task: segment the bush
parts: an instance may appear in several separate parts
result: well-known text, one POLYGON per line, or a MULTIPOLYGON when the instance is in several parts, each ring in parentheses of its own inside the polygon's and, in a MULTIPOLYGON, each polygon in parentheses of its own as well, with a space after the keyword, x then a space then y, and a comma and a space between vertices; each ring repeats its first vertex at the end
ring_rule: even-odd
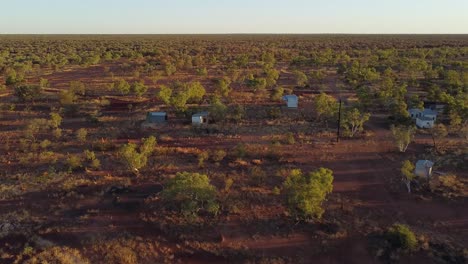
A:
POLYGON ((86 150, 85 149, 84 154, 86 161, 88 161, 91 168, 96 169, 100 168, 101 164, 100 162, 96 157, 95 153, 92 151, 86 150))
POLYGON ((212 152, 212 155, 211 155, 214 162, 218 162, 217 163, 222 161, 226 156, 226 151, 225 151, 221 149, 220 150, 216 150, 212 152))
POLYGON ((401 224, 396 224, 389 228, 385 235, 387 240, 394 249, 400 249, 406 251, 414 251, 417 246, 417 240, 415 235, 408 226, 401 224))
POLYGON ((61 105, 66 106, 74 104, 77 98, 76 94, 72 91, 62 90, 59 94, 59 101, 61 105))
POLYGON ((78 141, 83 143, 84 142, 86 141, 87 134, 87 130, 85 128, 81 128, 76 131, 76 137, 78 141))
POLYGON ((24 102, 28 102, 30 101, 34 102, 34 100, 39 98, 41 94, 42 89, 40 86, 36 85, 19 85, 14 88, 15 97, 16 95, 20 100, 24 102))
POLYGON ((180 210, 183 215, 187 217, 198 215, 199 211, 203 210, 215 215, 219 212, 219 205, 216 199, 217 192, 215 187, 211 185, 207 175, 196 173, 183 172, 177 174, 175 177, 169 180, 161 194, 164 202, 170 206, 173 206, 180 210))
POLYGON ((138 152, 137 145, 132 143, 126 144, 121 147, 119 154, 127 168, 138 175, 140 169, 146 166, 148 158, 154 151, 154 148, 156 144, 156 138, 152 136, 146 139, 142 139, 142 144, 138 152))
POLYGON ((290 174, 283 184, 283 188, 286 199, 286 205, 290 213, 291 213, 296 217, 302 219, 320 219, 324 211, 322 204, 325 200, 328 194, 332 192, 333 186, 333 172, 329 169, 322 168, 304 175, 301 170, 298 169, 292 170, 290 174))
POLYGON ((61 118, 60 114, 56 113, 51 113, 50 116, 51 120, 50 118, 50 124, 52 128, 57 128, 61 125, 62 121, 62 116, 61 118))
POLYGON ((204 163, 209 157, 209 153, 207 151, 204 151, 200 152, 197 156, 198 161, 198 165, 200 168, 204 167, 204 163))
MULTIPOLYGON (((82 256, 78 250, 66 247, 59 247, 55 247, 49 248, 34 256, 27 260, 21 260, 21 256, 18 263, 32 264, 45 263, 50 263, 71 264, 77 264, 75 263, 85 264, 90 263, 86 258, 82 256)), ((26 252, 29 253, 31 252, 26 252)))
POLYGON ((58 128, 54 129, 52 132, 53 136, 57 139, 61 138, 62 134, 62 129, 58 128))
POLYGON ((286 136, 286 143, 290 145, 292 145, 296 143, 296 141, 293 133, 288 133, 286 136))
POLYGON ((233 151, 233 153, 236 157, 241 159, 245 157, 247 153, 246 147, 245 144, 241 143, 240 143, 238 144, 237 144, 233 151))
POLYGON ((73 171, 78 169, 82 167, 82 160, 81 156, 77 155, 68 155, 67 161, 66 162, 70 171, 73 171))

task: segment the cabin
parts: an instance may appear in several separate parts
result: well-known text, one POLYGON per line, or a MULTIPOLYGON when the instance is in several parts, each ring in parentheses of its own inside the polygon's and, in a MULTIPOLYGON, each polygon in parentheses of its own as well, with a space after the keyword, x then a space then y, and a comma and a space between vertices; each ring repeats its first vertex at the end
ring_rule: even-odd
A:
POLYGON ((168 118, 167 113, 165 112, 148 112, 147 114, 146 121, 147 123, 154 124, 163 124, 167 122, 168 118))
POLYGON ((409 109, 408 111, 409 113, 411 118, 416 121, 416 123, 417 127, 422 128, 433 128, 435 124, 437 118, 438 112, 431 109, 425 108, 424 110, 413 108, 415 109, 409 109))
POLYGON ((422 110, 415 108, 411 109, 408 110, 408 111, 410 115, 411 118, 415 120, 417 120, 415 119, 422 116, 422 110))
POLYGON ((430 178, 432 175, 434 163, 432 161, 426 160, 418 160, 415 167, 415 175, 421 177, 430 178))
POLYGON ((420 117, 416 118, 416 125, 418 128, 429 129, 434 127, 435 125, 435 123, 434 119, 427 117, 421 116, 423 117, 420 117))
POLYGON ((427 118, 431 118, 432 120, 436 121, 438 113, 437 111, 429 109, 426 108, 422 113, 422 116, 427 118))
POLYGON ((198 125, 207 124, 208 122, 208 117, 209 113, 207 112, 199 112, 201 113, 197 113, 193 115, 192 116, 192 124, 194 125, 198 125))
POLYGON ((286 102, 288 108, 298 108, 298 96, 296 95, 285 95, 287 96, 283 96, 282 100, 286 102))

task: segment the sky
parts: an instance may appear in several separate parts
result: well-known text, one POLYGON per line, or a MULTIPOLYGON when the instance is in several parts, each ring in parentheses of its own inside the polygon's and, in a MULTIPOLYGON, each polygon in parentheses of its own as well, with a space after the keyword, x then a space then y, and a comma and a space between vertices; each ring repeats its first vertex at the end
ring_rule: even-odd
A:
POLYGON ((386 34, 399 33, 409 34, 413 33, 430 34, 468 34, 468 0, 280 0, 69 0, 0 0, 1 5, 0 20, 0 34, 188 34, 243 33, 331 33, 365 34, 382 33, 386 34))

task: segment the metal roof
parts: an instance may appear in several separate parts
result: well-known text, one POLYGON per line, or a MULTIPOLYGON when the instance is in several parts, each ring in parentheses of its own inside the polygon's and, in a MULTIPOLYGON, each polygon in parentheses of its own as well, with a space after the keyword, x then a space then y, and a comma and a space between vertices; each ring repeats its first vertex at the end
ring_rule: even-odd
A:
POLYGON ((418 160, 416 164, 416 168, 428 168, 433 167, 434 163, 432 161, 426 160, 418 160))
POLYGON ((148 114, 151 116, 165 116, 168 114, 165 112, 149 112, 148 114))
POLYGON ((192 117, 204 117, 208 116, 209 113, 207 112, 198 112, 200 113, 193 114, 192 117))
POLYGON ((283 100, 288 100, 292 99, 293 100, 297 100, 298 98, 298 96, 296 95, 285 95, 284 97, 283 95, 283 100))

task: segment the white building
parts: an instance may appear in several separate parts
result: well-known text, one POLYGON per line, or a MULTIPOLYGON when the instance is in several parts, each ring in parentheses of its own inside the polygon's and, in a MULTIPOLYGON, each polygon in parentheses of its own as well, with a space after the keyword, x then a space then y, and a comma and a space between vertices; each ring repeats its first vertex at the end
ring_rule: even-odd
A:
POLYGON ((290 108, 298 108, 298 96, 296 95, 286 95, 285 97, 284 95, 282 99, 287 103, 287 107, 290 108))
POLYGON ((201 113, 197 113, 193 115, 192 116, 192 124, 195 125, 199 125, 208 123, 208 112, 199 112, 201 113))
POLYGON ((410 115, 411 118, 416 121, 416 123, 417 127, 422 128, 430 128, 434 127, 437 117, 438 113, 435 111, 427 108, 423 110, 419 109, 409 109, 408 111, 410 115))
POLYGON ((426 160, 420 160, 416 163, 415 170, 415 175, 420 177, 424 177, 428 178, 432 176, 432 172, 434 164, 432 161, 426 160))
POLYGON ((435 124, 435 122, 432 118, 426 117, 419 117, 417 118, 416 119, 416 125, 418 128, 422 128, 426 129, 433 128, 435 124))

